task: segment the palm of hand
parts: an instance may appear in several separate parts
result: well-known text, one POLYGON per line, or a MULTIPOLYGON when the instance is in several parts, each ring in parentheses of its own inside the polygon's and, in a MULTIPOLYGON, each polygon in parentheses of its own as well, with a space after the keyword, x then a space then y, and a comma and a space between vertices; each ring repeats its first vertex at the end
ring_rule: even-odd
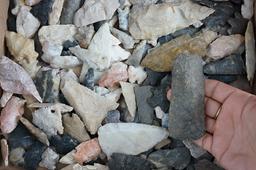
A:
POLYGON ((256 96, 247 93, 222 83, 216 81, 210 80, 206 80, 206 127, 207 133, 200 139, 195 142, 214 155, 216 159, 225 169, 238 170, 246 170, 255 169, 256 153, 256 96), (221 106, 221 108, 218 116, 216 120, 215 118, 216 114, 221 106))

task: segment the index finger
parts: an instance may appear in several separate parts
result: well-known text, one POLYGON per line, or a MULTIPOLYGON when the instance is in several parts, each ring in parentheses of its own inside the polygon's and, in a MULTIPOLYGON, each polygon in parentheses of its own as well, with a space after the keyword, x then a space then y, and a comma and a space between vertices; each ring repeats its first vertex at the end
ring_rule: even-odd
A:
POLYGON ((233 87, 221 82, 214 80, 206 80, 205 89, 205 94, 206 96, 215 100, 219 102, 220 103, 224 103, 225 100, 232 94, 236 91, 236 88, 233 87))

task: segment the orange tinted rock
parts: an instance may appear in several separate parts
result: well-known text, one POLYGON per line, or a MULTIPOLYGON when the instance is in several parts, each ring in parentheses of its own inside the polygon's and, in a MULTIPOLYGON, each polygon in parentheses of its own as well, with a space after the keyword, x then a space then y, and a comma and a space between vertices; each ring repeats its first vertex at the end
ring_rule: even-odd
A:
POLYGON ((24 105, 26 101, 17 97, 13 96, 7 103, 6 105, 1 112, 0 121, 0 126, 2 133, 9 133, 13 131, 16 127, 20 117, 23 115, 24 111, 24 105))
POLYGON ((120 81, 122 81, 126 82, 128 79, 127 65, 121 62, 119 62, 114 64, 113 64, 111 68, 103 75, 99 81, 99 86, 104 87, 110 87, 110 88, 114 87, 118 85, 120 81))
POLYGON ((101 153, 101 149, 97 138, 95 138, 93 139, 82 143, 76 147, 76 151, 74 155, 74 158, 78 163, 83 164, 85 162, 89 162, 89 161, 97 159, 98 155, 101 153))

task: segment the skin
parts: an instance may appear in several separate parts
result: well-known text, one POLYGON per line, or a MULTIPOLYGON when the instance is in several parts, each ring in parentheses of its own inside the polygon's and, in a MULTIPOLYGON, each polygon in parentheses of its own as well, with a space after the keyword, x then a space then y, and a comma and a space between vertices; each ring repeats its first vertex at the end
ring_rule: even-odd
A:
POLYGON ((253 95, 240 90, 220 82, 212 80, 206 80, 205 93, 205 104, 206 124, 206 128, 207 132, 200 140, 195 141, 198 145, 202 147, 211 153, 216 159, 219 164, 224 168, 228 170, 251 170, 255 169, 256 165, 256 96, 253 95), (215 118, 216 114, 221 106, 221 109, 217 118, 215 118))

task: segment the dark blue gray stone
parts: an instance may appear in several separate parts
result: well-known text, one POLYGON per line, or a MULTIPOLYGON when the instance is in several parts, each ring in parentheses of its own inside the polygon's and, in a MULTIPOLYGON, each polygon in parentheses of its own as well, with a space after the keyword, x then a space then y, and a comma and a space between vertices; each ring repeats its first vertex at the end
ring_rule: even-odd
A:
POLYGON ((117 110, 113 110, 108 112, 106 117, 104 121, 106 123, 119 123, 120 121, 120 112, 117 110))
POLYGON ((157 168, 165 167, 170 168, 174 168, 180 170, 186 168, 189 163, 190 163, 191 157, 189 150, 185 147, 180 147, 170 150, 169 149, 163 150, 159 150, 154 152, 149 155, 148 160, 152 162, 157 168))
POLYGON ((233 34, 240 34, 244 35, 247 27, 248 21, 248 20, 243 18, 241 14, 238 12, 237 11, 234 15, 236 16, 234 18, 230 18, 228 21, 228 24, 232 27, 228 29, 228 34, 232 35, 233 34))
POLYGON ((169 100, 167 98, 167 90, 168 90, 167 88, 157 87, 156 88, 152 88, 151 91, 153 95, 152 95, 147 101, 152 108, 154 108, 158 106, 160 106, 162 110, 166 113, 168 112, 170 104, 169 100))
POLYGON ((24 165, 26 170, 35 170, 37 169, 38 165, 42 158, 41 157, 46 148, 46 146, 39 142, 36 142, 25 152, 24 157, 25 163, 24 165))
POLYGON ((11 11, 14 7, 15 9, 15 3, 14 1, 16 0, 10 0, 8 11, 7 26, 8 31, 11 31, 16 32, 16 16, 11 13, 11 11))
POLYGON ((205 81, 203 73, 203 62, 201 57, 193 55, 182 54, 177 57, 174 63, 172 74, 172 98, 170 103, 169 120, 169 128, 170 136, 174 138, 182 140, 189 139, 194 140, 198 139, 204 135, 205 131, 205 125, 204 102, 204 89, 205 81))
POLYGON ((239 55, 233 55, 226 57, 222 59, 214 61, 209 63, 204 66, 204 73, 207 75, 242 75, 246 73, 245 70, 245 66, 241 56, 239 55))
POLYGON ((33 6, 30 12, 37 18, 38 18, 42 26, 43 25, 47 25, 48 23, 49 13, 51 12, 52 8, 52 7, 54 0, 43 0, 37 4, 33 6))
POLYGON ((82 84, 92 90, 94 89, 94 69, 93 68, 89 68, 87 73, 86 74, 84 78, 84 82, 83 80, 82 84))
POLYGON ((60 23, 63 24, 73 24, 73 21, 75 13, 79 8, 80 6, 81 0, 65 0, 64 3, 60 19, 60 23))
POLYGON ((138 156, 128 155, 117 153, 113 153, 111 156, 111 158, 108 163, 108 166, 110 170, 150 170, 154 168, 154 167, 150 162, 145 159, 142 158, 138 156))
POLYGON ((144 86, 148 85, 151 86, 156 86, 160 84, 162 78, 163 79, 166 75, 167 73, 160 72, 156 72, 148 68, 145 68, 146 74, 147 72, 147 77, 143 83, 144 86))
POLYGON ((50 145, 54 147, 57 153, 62 154, 66 154, 74 149, 79 143, 77 140, 66 134, 65 134, 61 136, 60 135, 56 135, 50 138, 50 145))

